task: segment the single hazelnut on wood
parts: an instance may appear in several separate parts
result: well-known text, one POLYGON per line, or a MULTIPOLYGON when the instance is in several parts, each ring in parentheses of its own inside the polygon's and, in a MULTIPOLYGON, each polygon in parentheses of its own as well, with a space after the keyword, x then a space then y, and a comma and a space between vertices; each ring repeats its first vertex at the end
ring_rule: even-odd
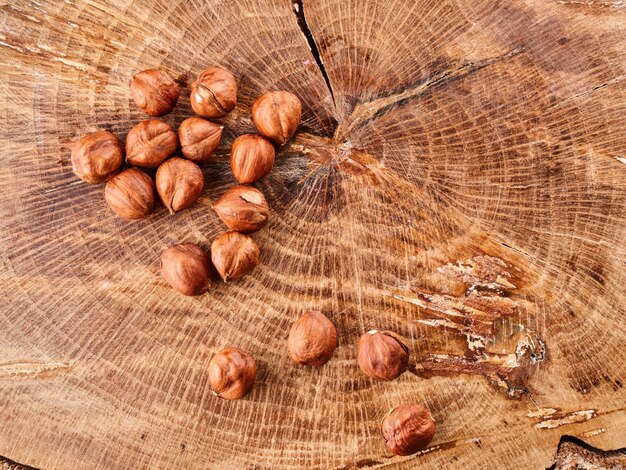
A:
POLYGON ((275 91, 264 94, 255 101, 252 106, 252 117, 255 124, 260 133, 277 144, 282 145, 286 143, 294 134, 300 121, 302 108, 299 98, 292 93, 285 91, 275 91))
POLYGON ((405 456, 413 454, 421 450, 424 450, 431 441, 435 433, 436 429, 435 423, 429 411, 423 406, 416 404, 404 404, 391 411, 382 421, 381 431, 387 447, 395 455, 405 456))
POLYGON ((134 75, 131 80, 131 96, 136 105, 147 114, 155 117, 162 116, 171 112, 177 103, 179 96, 179 85, 165 73, 157 69, 148 69, 134 75))
POLYGON ((199 162, 207 160, 213 153, 219 144, 221 138, 223 127, 208 120, 197 117, 191 117, 182 122, 178 129, 178 134, 183 155, 187 158, 194 161, 199 162))
POLYGON ((268 174, 273 166, 275 158, 275 151, 273 145, 266 139, 260 135, 250 134, 246 134, 236 138, 232 145, 230 164, 235 178, 242 184, 252 183, 262 178, 268 174))
POLYGON ((204 186, 204 179, 202 171, 198 165, 191 161, 182 158, 174 157, 162 163, 157 170, 155 179, 157 191, 163 203, 172 214, 190 206, 194 204, 198 198, 204 186))
POLYGON ((255 188, 248 186, 240 185, 229 189, 222 196, 213 207, 217 214, 229 229, 244 233, 251 233, 259 230, 267 224, 269 216, 269 207, 265 197, 262 192, 255 188))
POLYGON ((254 359, 249 354, 238 348, 229 347, 216 354, 211 360, 209 364, 209 384, 214 393, 221 398, 229 400, 236 400, 242 398, 250 392, 255 382, 257 370, 254 359))
POLYGON ((138 124, 131 129, 127 136, 126 143, 126 161, 130 164, 136 166, 152 168, 158 166, 176 151, 178 144, 177 135, 167 123, 157 119, 149 119, 138 124))
POLYGON ((388 381, 397 378, 407 369, 409 357, 409 349, 404 343, 402 339, 393 333, 384 331, 372 330, 360 336, 358 344, 357 360, 362 371, 367 375, 375 379, 384 380, 388 381))
POLYGON ((211 248, 211 257, 213 264, 221 277, 225 282, 237 280, 249 273, 256 267, 259 261, 260 251, 258 246, 252 238, 238 232, 231 231, 222 234, 213 241, 211 248))
POLYGON ((125 219, 138 219, 146 216, 153 212, 154 208, 155 198, 154 194, 155 188, 153 181, 148 175, 137 169, 132 168, 123 171, 108 181, 105 187, 105 199, 110 208, 119 216, 125 219))
POLYGON ((103 182, 109 179, 118 172, 122 165, 124 160, 124 152, 122 144, 118 138, 110 132, 106 131, 98 131, 84 136, 74 143, 71 154, 71 158, 73 171, 78 177, 84 181, 92 183, 98 183, 103 182))
POLYGON ((181 293, 188 296, 196 296, 205 293, 208 289, 211 282, 211 276, 212 272, 209 255, 200 247, 191 243, 185 243, 173 246, 164 251, 161 258, 161 269, 162 275, 172 288, 181 293))
POLYGON ((215 67, 203 71, 192 85, 191 90, 190 102, 194 112, 201 116, 211 118, 218 118, 224 116, 234 109, 236 104, 237 90, 237 86, 235 78, 230 72, 221 68, 215 67))
POLYGON ((302 365, 317 366, 321 366, 327 363, 332 356, 337 346, 337 333, 333 324, 325 315, 320 312, 311 310, 306 313, 297 320, 293 325, 290 331, 288 341, 288 348, 292 359, 297 363, 302 365))

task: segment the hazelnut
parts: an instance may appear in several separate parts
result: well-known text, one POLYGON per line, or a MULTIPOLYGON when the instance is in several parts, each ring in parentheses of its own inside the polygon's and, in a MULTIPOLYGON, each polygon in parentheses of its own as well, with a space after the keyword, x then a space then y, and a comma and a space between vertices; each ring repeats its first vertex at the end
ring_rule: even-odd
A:
POLYGON ((223 127, 212 122, 198 117, 191 117, 182 122, 178 129, 178 134, 183 155, 187 158, 194 161, 199 162, 206 160, 211 156, 219 144, 221 138, 223 127))
POLYGON ((286 143, 293 135, 297 128, 301 118, 301 103, 297 96, 289 92, 283 91, 267 92, 261 96, 252 104, 252 117, 255 124, 260 133, 277 144, 282 145, 286 143))
POLYGON ((176 151, 178 144, 177 136, 169 125, 162 121, 157 119, 151 119, 142 122, 133 127, 127 135, 126 144, 126 161, 132 165, 151 168, 158 166, 176 151))
POLYGON ((203 71, 192 85, 191 90, 190 102, 194 112, 201 116, 211 118, 218 118, 224 116, 234 109, 236 104, 237 86, 235 78, 230 72, 221 68, 214 67, 203 71))
POLYGON ((267 224, 269 215, 269 207, 265 197, 262 192, 255 188, 248 186, 240 185, 229 189, 222 196, 213 207, 217 214, 229 229, 244 233, 251 233, 259 230, 267 224))
POLYGON ((209 364, 209 384, 214 393, 221 398, 232 400, 240 399, 249 393, 255 383, 257 370, 254 359, 249 354, 238 348, 229 347, 216 354, 211 360, 209 364))
POLYGON ((262 178, 268 174, 272 168, 274 163, 275 155, 274 147, 268 140, 261 136, 252 134, 246 134, 239 137, 233 141, 230 161, 232 170, 235 177, 241 184, 252 183, 262 178))
POLYGON ((405 456, 413 454, 421 450, 424 450, 431 441, 435 433, 436 429, 435 423, 428 409, 420 405, 414 404, 404 404, 391 411, 382 421, 381 431, 387 447, 395 455, 405 456))
POLYGON ((159 167, 156 173, 156 189, 163 203, 168 209, 171 215, 194 204, 198 198, 204 186, 204 179, 202 171, 198 165, 191 161, 182 158, 174 157, 162 163, 159 167))
POLYGON ((384 380, 393 380, 402 374, 406 369, 408 365, 409 353, 408 347, 404 344, 403 340, 393 333, 384 331, 372 330, 360 336, 358 344, 358 350, 357 354, 359 366, 365 374, 375 379, 384 380))
POLYGON ((184 243, 178 245, 172 246, 164 251, 161 258, 161 269, 162 275, 172 288, 181 293, 188 296, 195 296, 203 294, 208 290, 211 280, 212 273, 209 255, 200 247, 191 243, 184 243))
POLYGON ((131 80, 131 96, 136 105, 147 114, 155 117, 162 116, 171 112, 177 103, 179 96, 179 85, 165 73, 157 69, 148 69, 134 75, 131 80))
POLYGON ((306 313, 297 320, 293 325, 289 333, 288 348, 292 359, 297 363, 302 365, 317 366, 321 366, 328 362, 332 356, 337 346, 337 333, 333 324, 325 315, 320 312, 311 310, 306 313))
POLYGON ((148 175, 137 169, 128 169, 123 171, 108 181, 105 187, 105 199, 110 208, 119 216, 125 219, 138 219, 149 215, 154 209, 155 198, 154 193, 155 188, 152 180, 148 175))
POLYGON ((220 276, 225 282, 237 280, 249 273, 255 268, 259 261, 260 252, 258 246, 253 239, 240 233, 231 231, 222 234, 213 241, 211 248, 211 259, 220 276))
POLYGON ((123 147, 119 139, 113 133, 106 131, 98 131, 84 136, 74 143, 71 154, 71 158, 73 171, 79 178, 86 182, 95 183, 103 182, 107 180, 117 173, 124 161, 123 147))

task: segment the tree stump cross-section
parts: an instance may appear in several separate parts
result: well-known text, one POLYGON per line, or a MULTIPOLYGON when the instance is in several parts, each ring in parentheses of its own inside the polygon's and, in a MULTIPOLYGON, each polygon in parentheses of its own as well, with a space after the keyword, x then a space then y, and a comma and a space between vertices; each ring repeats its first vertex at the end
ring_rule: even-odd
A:
POLYGON ((622 1, 454 0, 240 0, 68 0, 0 2, 0 108, 2 116, 0 182, 0 451, 2 468, 214 468, 219 469, 494 468, 498 469, 621 468, 626 440, 626 125, 626 6, 622 1), (160 68, 176 79, 182 89, 179 104, 164 120, 175 127, 193 114, 187 98, 193 77, 209 66, 222 66, 235 74, 239 86, 238 107, 223 120, 224 134, 216 157, 202 166, 206 183, 198 204, 172 217, 162 205, 148 219, 130 222, 117 218, 104 203, 102 186, 85 184, 72 175, 70 144, 87 132, 106 128, 122 138, 145 116, 129 99, 129 77, 146 68, 160 68), (225 228, 210 207, 234 182, 228 163, 229 147, 237 136, 254 130, 249 107, 261 93, 272 90, 290 90, 303 101, 303 120, 294 138, 278 150, 275 169, 257 185, 271 203, 270 225, 254 236, 262 251, 260 267, 240 282, 217 285, 200 298, 183 297, 170 289, 159 275, 159 254, 172 243, 191 242, 207 247, 225 228), (340 344, 331 362, 318 370, 294 365, 285 349, 289 326, 310 307, 324 312, 336 325, 340 344), (378 427, 387 412, 406 401, 427 405, 438 425, 430 448, 412 457, 394 457, 386 450, 378 427), (412 353, 410 370, 392 383, 375 382, 361 373, 355 361, 357 337, 372 328, 393 331, 405 337, 412 353), (247 349, 259 366, 258 384, 244 400, 228 403, 210 394, 206 367, 213 354, 229 344, 247 349))

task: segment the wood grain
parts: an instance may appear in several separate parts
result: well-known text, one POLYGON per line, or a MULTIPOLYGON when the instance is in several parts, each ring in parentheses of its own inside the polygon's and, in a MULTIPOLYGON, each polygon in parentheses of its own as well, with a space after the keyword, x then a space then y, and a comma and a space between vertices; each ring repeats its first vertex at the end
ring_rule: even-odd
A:
POLYGON ((3 468, 214 468, 218 469, 337 468, 546 468, 553 464, 562 434, 577 435, 597 449, 626 448, 626 323, 626 87, 626 12, 623 2, 368 0, 238 1, 120 0, 0 2, 0 294, 0 452, 3 468), (131 223, 117 218, 103 203, 103 188, 79 182, 71 172, 70 147, 75 138, 101 127, 123 137, 143 116, 128 97, 131 74, 155 66, 177 78, 183 98, 166 121, 175 126, 192 114, 187 97, 194 75, 214 64, 233 71, 241 88, 237 107, 227 118, 217 158, 203 165, 206 185, 198 205, 171 217, 162 205, 151 218, 131 223), (241 282, 218 286, 200 298, 186 298, 169 289, 159 275, 160 252, 173 243, 192 242, 207 246, 225 228, 209 207, 235 182, 228 168, 228 150, 235 136, 253 130, 249 106, 262 93, 276 88, 295 92, 303 102, 303 120, 296 137, 279 152, 273 172, 257 185, 271 204, 271 223, 254 237, 262 248, 261 265, 241 282), (355 360, 357 338, 371 327, 394 331, 406 337, 413 353, 412 371, 389 383, 378 383, 361 374, 355 360), (382 416, 402 402, 419 402, 431 408, 438 430, 429 450, 411 457, 392 457, 378 433, 382 416), (318 371, 294 365, 285 349, 290 324, 309 308, 321 310, 338 326, 339 346, 332 361, 318 371), (244 400, 226 403, 209 393, 206 366, 214 353, 229 344, 249 350, 259 366, 258 384, 244 400))

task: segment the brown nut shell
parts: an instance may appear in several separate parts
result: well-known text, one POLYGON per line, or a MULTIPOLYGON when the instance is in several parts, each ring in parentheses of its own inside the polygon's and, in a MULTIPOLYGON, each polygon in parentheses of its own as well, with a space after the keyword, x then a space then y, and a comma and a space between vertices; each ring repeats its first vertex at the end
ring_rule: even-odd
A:
POLYGON ((395 455, 405 456, 413 454, 419 451, 424 450, 431 441, 436 431, 436 426, 429 411, 424 406, 416 404, 403 404, 393 410, 382 420, 381 431, 387 447, 395 455))
POLYGON ((98 183, 106 181, 116 174, 122 166, 124 159, 124 150, 121 142, 113 133, 106 131, 98 131, 84 136, 74 143, 71 154, 71 158, 73 171, 78 177, 84 181, 92 183, 98 183))
POLYGON ((119 216, 125 219, 138 219, 146 216, 153 212, 154 208, 155 198, 154 194, 155 188, 153 181, 148 175, 137 169, 132 168, 123 171, 108 181, 105 187, 105 199, 110 208, 119 216))
POLYGON ((267 224, 269 216, 269 207, 266 199, 262 192, 255 188, 248 186, 240 185, 229 189, 222 196, 213 207, 217 214, 229 229, 244 233, 251 233, 259 230, 267 224))
POLYGON ((237 84, 234 76, 228 71, 222 68, 214 67, 203 71, 191 86, 190 104, 195 113, 201 116, 211 118, 218 118, 224 116, 234 109, 236 104, 237 92, 237 84))
POLYGON ((307 312, 294 323, 290 331, 288 341, 288 347, 291 357, 297 364, 304 365, 315 366, 319 367, 327 363, 331 358, 337 346, 337 333, 334 325, 325 315, 320 312, 311 310, 307 312))
POLYGON ((178 139, 176 134, 169 125, 162 121, 157 119, 150 119, 141 122, 132 128, 127 136, 126 143, 126 161, 131 165, 150 168, 153 168, 158 166, 176 151, 178 144, 178 139))
POLYGON ((172 288, 181 293, 188 296, 195 296, 200 295, 206 292, 210 286, 212 274, 211 264, 209 255, 200 247, 191 243, 185 243, 177 245, 171 246, 163 252, 161 259, 161 271, 162 275, 172 288))
POLYGON ((190 206, 194 204, 197 200, 202 191, 204 184, 204 179, 202 171, 199 166, 190 160, 174 157, 162 163, 157 170, 155 179, 157 191, 163 203, 172 214, 190 206))
POLYGON ((193 161, 199 162, 207 160, 213 153, 219 144, 224 126, 219 125, 205 119, 197 117, 192 117, 183 121, 178 128, 178 133, 182 154, 187 158, 193 161))
POLYGON ((179 85, 164 72, 157 69, 148 69, 133 75, 130 86, 131 96, 136 105, 147 114, 154 117, 162 116, 171 112, 177 103, 179 96, 179 85))
POLYGON ((213 241, 211 248, 211 257, 213 264, 221 277, 225 282, 237 280, 249 273, 256 267, 259 261, 260 251, 258 246, 252 238, 238 232, 231 231, 222 234, 213 241))
POLYGON ((242 184, 246 184, 255 182, 267 175, 271 170, 273 166, 275 158, 275 151, 273 146, 270 141, 259 135, 251 134, 247 134, 237 137, 232 145, 230 164, 235 178, 242 184))
POLYGON ((257 368, 254 360, 249 354, 238 348, 229 347, 216 354, 211 360, 209 364, 209 384, 214 393, 221 398, 229 400, 234 400, 242 398, 250 392, 256 380, 257 368))
POLYGON ((372 330, 360 336, 358 344, 357 360, 362 371, 367 375, 375 379, 388 381, 396 378, 402 374, 407 368, 409 359, 409 349, 404 343, 402 339, 393 333, 384 331, 372 330))
POLYGON ((300 100, 292 93, 285 91, 266 92, 254 102, 251 110, 254 123, 261 134, 279 145, 283 145, 292 137, 296 130, 300 121, 302 109, 300 100))

